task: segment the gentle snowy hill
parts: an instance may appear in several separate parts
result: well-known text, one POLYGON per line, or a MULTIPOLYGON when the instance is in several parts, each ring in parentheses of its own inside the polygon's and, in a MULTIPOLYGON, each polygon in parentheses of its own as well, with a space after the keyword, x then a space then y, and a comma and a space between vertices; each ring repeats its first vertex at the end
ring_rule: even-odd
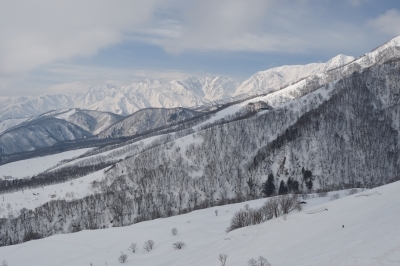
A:
POLYGON ((62 119, 78 126, 89 132, 94 135, 98 134, 107 128, 121 121, 124 117, 113 113, 78 109, 75 108, 54 116, 55 118, 62 119))
POLYGON ((326 198, 312 198, 307 200, 306 207, 300 212, 294 211, 285 218, 275 218, 264 223, 239 229, 226 233, 225 232, 234 213, 248 204, 253 208, 260 206, 266 199, 216 207, 192 212, 187 214, 135 224, 127 227, 91 230, 65 235, 58 235, 17 245, 0 248, 0 258, 13 266, 37 265, 52 266, 121 265, 118 261, 121 252, 129 255, 126 265, 156 266, 161 265, 187 266, 220 265, 218 255, 222 253, 228 255, 226 266, 244 266, 252 258, 265 257, 272 266, 313 265, 335 266, 370 265, 398 265, 400 261, 400 231, 398 227, 400 220, 398 209, 400 181, 385 186, 347 196, 343 192, 338 194, 343 197, 333 201, 329 201, 332 191, 326 198), (141 248, 146 240, 153 240, 155 244, 153 251, 146 252, 141 248), (182 240, 186 245, 180 250, 174 250, 171 244, 182 240), (136 253, 131 253, 128 249, 132 243, 137 243, 138 249, 136 253), (171 235, 171 228, 177 228, 178 232, 176 236, 171 235), (218 216, 215 215, 214 210, 218 210, 218 216))
POLYGON ((9 176, 9 179, 23 178, 35 175, 40 173, 56 165, 62 161, 65 160, 80 156, 81 155, 91 149, 79 149, 77 150, 73 150, 52 155, 23 160, 10 163, 0 166, 0 178, 3 178, 5 176, 9 176))
POLYGON ((8 154, 33 150, 40 148, 47 147, 59 142, 63 141, 81 139, 91 136, 90 133, 71 123, 59 119, 51 118, 39 119, 26 125, 21 124, 5 132, 0 135, 0 154, 8 154))

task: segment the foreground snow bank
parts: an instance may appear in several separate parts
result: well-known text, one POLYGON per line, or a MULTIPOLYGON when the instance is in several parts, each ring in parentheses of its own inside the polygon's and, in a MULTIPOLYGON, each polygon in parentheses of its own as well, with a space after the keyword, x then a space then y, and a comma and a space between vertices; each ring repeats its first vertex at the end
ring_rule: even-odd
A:
POLYGON ((333 193, 323 198, 312 198, 307 200, 307 205, 302 212, 295 211, 288 215, 285 220, 281 218, 271 220, 265 223, 232 231, 226 235, 225 231, 233 214, 247 203, 252 208, 261 206, 265 199, 211 208, 173 217, 145 222, 126 227, 81 232, 73 234, 55 236, 18 245, 0 248, 0 259, 8 261, 10 266, 29 265, 91 265, 120 265, 118 258, 122 251, 129 255, 125 265, 172 265, 177 266, 182 265, 220 265, 218 254, 223 253, 228 255, 226 266, 247 265, 247 260, 264 256, 273 266, 284 265, 400 265, 400 231, 398 227, 400 220, 398 204, 400 197, 400 181, 386 186, 344 197, 344 191, 339 199, 330 202, 330 197, 333 193), (147 240, 154 240, 155 248, 149 252, 143 252, 142 246, 147 240), (139 249, 134 255, 127 250, 131 244, 137 242, 139 249), (180 250, 174 250, 172 244, 182 240, 186 245, 180 250), (178 228, 177 236, 171 235, 171 228, 178 228), (359 197, 362 193, 375 196, 365 196, 359 197), (218 217, 214 214, 218 209, 218 217))

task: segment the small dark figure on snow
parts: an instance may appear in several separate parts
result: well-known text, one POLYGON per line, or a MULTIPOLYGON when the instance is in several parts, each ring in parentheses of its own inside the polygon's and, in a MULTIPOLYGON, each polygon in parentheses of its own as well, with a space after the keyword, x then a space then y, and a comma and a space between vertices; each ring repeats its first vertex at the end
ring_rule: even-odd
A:
POLYGON ((342 228, 344 228, 344 225, 342 225, 342 228))

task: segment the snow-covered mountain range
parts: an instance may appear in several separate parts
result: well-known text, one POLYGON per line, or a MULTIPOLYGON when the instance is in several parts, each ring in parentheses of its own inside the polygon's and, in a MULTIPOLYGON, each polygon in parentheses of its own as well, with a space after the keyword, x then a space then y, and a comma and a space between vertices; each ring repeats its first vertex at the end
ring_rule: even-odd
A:
POLYGON ((122 87, 118 87, 107 84, 105 86, 93 87, 81 92, 72 95, 58 94, 48 94, 30 98, 26 97, 3 97, 0 101, 0 120, 36 116, 49 111, 58 109, 81 108, 106 112, 110 112, 121 115, 129 115, 140 109, 152 107, 161 108, 190 107, 196 107, 214 101, 225 99, 243 94, 251 95, 275 91, 285 86, 311 75, 322 73, 352 61, 353 57, 339 55, 324 63, 315 63, 306 65, 284 66, 258 72, 242 83, 230 78, 216 77, 190 77, 165 83, 155 80, 148 80, 122 87))

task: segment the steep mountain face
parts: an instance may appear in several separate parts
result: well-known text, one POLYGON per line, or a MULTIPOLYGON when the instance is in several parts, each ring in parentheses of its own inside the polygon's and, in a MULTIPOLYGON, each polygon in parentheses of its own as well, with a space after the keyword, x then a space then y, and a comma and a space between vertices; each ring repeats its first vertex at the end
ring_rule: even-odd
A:
POLYGON ((182 80, 178 80, 170 82, 171 86, 178 91, 184 91, 184 87, 209 101, 215 101, 231 97, 233 93, 239 84, 239 82, 233 79, 227 78, 227 79, 219 77, 189 77, 182 80))
POLYGON ((165 127, 169 125, 184 121, 199 115, 200 114, 189 109, 179 108, 168 109, 162 108, 159 109, 155 108, 149 108, 140 110, 129 116, 120 122, 113 125, 102 132, 99 136, 101 138, 106 138, 110 137, 114 138, 118 137, 131 136, 145 132, 156 128, 165 127))
POLYGON ((296 177, 300 181, 304 182, 302 169, 308 169, 312 171, 317 187, 328 187, 334 184, 354 186, 360 185, 371 186, 382 184, 399 175, 399 128, 400 100, 399 96, 400 84, 400 63, 390 63, 381 66, 368 69, 361 73, 357 73, 336 83, 334 93, 328 101, 301 117, 298 121, 265 147, 260 149, 251 166, 261 173, 271 172, 278 178, 286 180, 290 177, 296 177))
POLYGON ((33 150, 39 148, 47 147, 62 141, 80 139, 91 136, 91 134, 71 123, 59 119, 51 118, 38 120, 23 126, 17 126, 5 132, 0 135, 0 149, 1 154, 7 154, 33 150))

